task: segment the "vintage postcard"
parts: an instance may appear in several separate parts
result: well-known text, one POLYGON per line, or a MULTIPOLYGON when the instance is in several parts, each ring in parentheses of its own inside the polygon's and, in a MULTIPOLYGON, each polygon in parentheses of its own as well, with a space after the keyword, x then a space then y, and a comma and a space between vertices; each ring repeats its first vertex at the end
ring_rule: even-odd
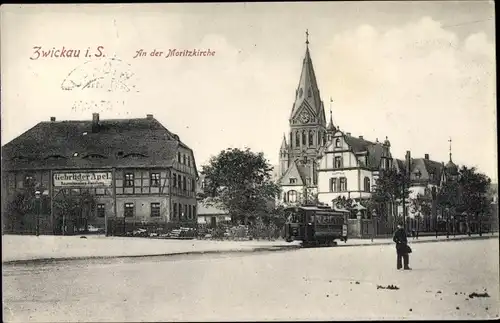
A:
POLYGON ((500 310, 495 28, 494 2, 480 1, 386 1, 182 3, 160 4, 7 4, 0 7, 1 53, 1 177, 3 321, 9 322, 293 321, 498 319, 500 310))

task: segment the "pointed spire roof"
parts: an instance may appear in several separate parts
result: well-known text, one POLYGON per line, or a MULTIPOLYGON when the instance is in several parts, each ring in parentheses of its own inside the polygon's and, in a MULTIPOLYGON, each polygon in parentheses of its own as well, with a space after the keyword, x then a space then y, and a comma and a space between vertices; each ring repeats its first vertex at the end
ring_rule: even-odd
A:
POLYGON ((330 100, 330 118, 329 123, 327 127, 327 131, 328 130, 332 132, 334 132, 336 131, 336 127, 334 126, 332 112, 331 104, 333 101, 331 97, 330 100))
POLYGON ((286 138, 285 134, 283 134, 283 138, 281 146, 281 150, 285 150, 287 149, 287 145, 286 138))
POLYGON ((296 92, 296 96, 291 115, 292 119, 303 104, 305 104, 311 108, 311 109, 319 118, 324 120, 324 111, 320 96, 309 48, 308 32, 306 32, 307 37, 306 42, 306 50, 304 58, 299 83, 296 92))
POLYGON ((458 168, 456 164, 452 162, 452 154, 451 145, 452 141, 451 138, 447 141, 449 141, 449 161, 445 166, 449 174, 454 175, 458 173, 458 168))

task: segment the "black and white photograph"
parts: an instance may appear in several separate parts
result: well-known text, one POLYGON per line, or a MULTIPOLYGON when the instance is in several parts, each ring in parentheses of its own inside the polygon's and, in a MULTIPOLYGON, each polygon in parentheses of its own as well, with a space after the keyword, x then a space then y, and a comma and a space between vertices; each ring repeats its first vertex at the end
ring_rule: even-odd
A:
POLYGON ((3 322, 180 322, 414 320, 499 320, 500 311, 500 280, 495 28, 494 1, 385 1, 62 4, 5 4, 0 7, 1 137, 2 314, 3 322))

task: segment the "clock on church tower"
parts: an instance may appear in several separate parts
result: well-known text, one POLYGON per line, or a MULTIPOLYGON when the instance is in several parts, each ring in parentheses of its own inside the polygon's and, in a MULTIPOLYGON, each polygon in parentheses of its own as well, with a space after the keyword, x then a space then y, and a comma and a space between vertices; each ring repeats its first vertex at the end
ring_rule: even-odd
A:
POLYGON ((300 114, 299 119, 300 121, 304 123, 308 123, 310 120, 311 119, 309 113, 308 113, 305 111, 304 111, 300 114))

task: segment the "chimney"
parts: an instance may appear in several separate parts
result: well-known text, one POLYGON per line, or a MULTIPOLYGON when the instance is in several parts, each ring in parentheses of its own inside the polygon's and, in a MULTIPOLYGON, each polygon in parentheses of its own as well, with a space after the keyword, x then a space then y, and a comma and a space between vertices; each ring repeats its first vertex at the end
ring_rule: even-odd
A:
POLYGON ((147 119, 151 120, 152 118, 153 120, 153 114, 147 114, 147 119))
POLYGON ((95 133, 99 131, 99 113, 93 113, 92 116, 92 132, 95 133))
POLYGON ((411 155, 410 151, 406 151, 406 156, 405 158, 406 170, 409 174, 410 173, 411 163, 411 155))
POLYGON ((350 132, 346 132, 347 137, 348 136, 351 136, 351 133, 350 132))
POLYGON ((53 122, 57 121, 56 120, 56 117, 50 117, 50 121, 53 122))
POLYGON ((360 137, 358 138, 363 140, 363 136, 358 136, 360 137))
POLYGON ((425 154, 424 156, 426 160, 429 160, 429 154, 425 154))

